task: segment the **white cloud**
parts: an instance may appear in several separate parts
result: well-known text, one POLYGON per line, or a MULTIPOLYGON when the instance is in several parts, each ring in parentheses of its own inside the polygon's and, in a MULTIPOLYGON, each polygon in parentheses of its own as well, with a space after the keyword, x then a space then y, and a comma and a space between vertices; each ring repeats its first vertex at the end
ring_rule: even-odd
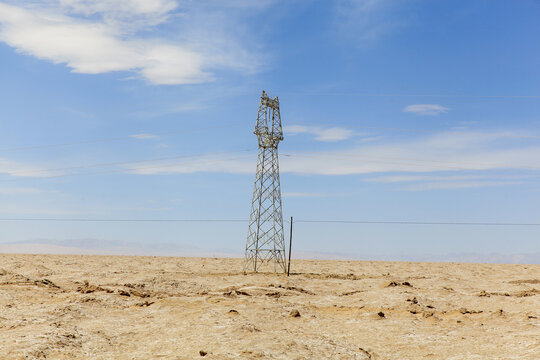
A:
POLYGON ((151 134, 131 134, 133 135, 129 135, 129 137, 137 139, 153 139, 158 137, 157 135, 151 134))
POLYGON ((462 181, 467 180, 478 180, 493 179, 493 178, 506 180, 529 179, 537 176, 530 175, 513 175, 491 174, 482 175, 442 175, 438 176, 430 175, 398 175, 382 176, 373 178, 365 179, 365 181, 379 183, 389 183, 412 182, 425 182, 429 181, 434 182, 434 181, 441 182, 462 181))
POLYGON ((516 185, 521 184, 521 182, 509 181, 488 181, 466 182, 461 182, 435 182, 423 183, 412 185, 407 186, 398 190, 415 191, 438 190, 465 189, 472 188, 477 188, 499 186, 503 186, 516 185))
POLYGON ((509 169, 529 169, 540 170, 540 147, 510 143, 506 144, 500 144, 509 134, 505 132, 499 135, 495 133, 468 132, 466 133, 452 132, 437 134, 429 137, 399 142, 387 142, 379 144, 371 143, 348 150, 328 152, 299 153, 289 152, 292 156, 283 158, 281 170, 300 174, 342 175, 393 172, 404 172, 423 173, 443 171, 484 170, 509 169))
POLYGON ((432 115, 430 116, 437 115, 447 112, 449 110, 448 108, 441 105, 433 104, 417 104, 413 105, 409 105, 407 106, 403 109, 404 112, 408 112, 415 113, 423 115, 432 115))
POLYGON ((82 214, 82 212, 73 210, 65 209, 54 209, 49 206, 44 207, 24 206, 26 205, 17 204, 13 205, 7 204, 0 207, 0 214, 7 214, 30 215, 77 215, 82 214))
POLYGON ((33 165, 20 162, 13 161, 2 158, 0 158, 0 174, 5 174, 13 176, 28 177, 46 177, 59 174, 59 171, 47 170, 43 170, 43 168, 38 165, 33 165))
POLYGON ((539 175, 528 174, 520 175, 488 172, 484 174, 452 175, 426 175, 422 174, 408 175, 396 175, 382 176, 373 178, 365 179, 365 181, 379 183, 408 183, 410 184, 396 190, 415 191, 454 189, 477 188, 483 187, 504 186, 523 184, 525 180, 539 177, 539 175))
MULTIPOLYGON (((152 38, 148 35, 159 26, 166 24, 169 17, 173 16, 181 21, 189 17, 190 3, 183 4, 183 13, 173 12, 179 6, 175 0, 120 0, 116 1, 96 0, 55 0, 38 4, 31 2, 18 6, 0 3, 0 40, 22 53, 53 62, 65 64, 77 73, 96 74, 117 71, 130 71, 154 84, 187 84, 211 81, 213 76, 210 70, 224 68, 251 72, 258 65, 254 55, 243 46, 242 41, 233 35, 222 32, 215 36, 197 33, 197 29, 182 28, 185 34, 182 41, 180 36, 162 35, 152 38)), ((204 23, 210 29, 214 24, 204 23)))
POLYGON ((147 162, 143 165, 125 166, 125 172, 135 174, 145 175, 162 174, 169 174, 178 173, 187 174, 201 172, 224 173, 249 174, 254 173, 256 164, 256 157, 252 155, 247 156, 229 157, 222 155, 202 155, 192 157, 187 160, 181 160, 173 163, 155 162, 147 162))
MULTIPOLYGON (((304 175, 342 175, 388 173, 410 173, 419 174, 423 173, 450 172, 521 169, 532 170, 540 170, 540 146, 532 146, 512 142, 500 144, 508 138, 509 132, 499 133, 448 132, 401 142, 368 143, 346 150, 333 151, 303 152, 287 151, 280 159, 280 172, 304 175)), ((245 158, 229 158, 217 155, 208 155, 173 165, 151 164, 143 169, 127 169, 129 173, 146 174, 214 172, 252 174, 255 170, 256 156, 245 158)))
POLYGON ((355 135, 354 131, 348 129, 337 127, 329 127, 329 128, 314 126, 288 125, 290 126, 284 126, 284 131, 286 134, 293 135, 304 133, 314 135, 314 139, 318 141, 327 142, 340 141, 348 139, 355 135))
POLYGON ((403 14, 408 8, 400 8, 404 1, 382 0, 340 0, 335 2, 334 28, 339 38, 347 40, 348 44, 354 44, 362 46, 379 38, 397 28, 403 26, 403 14), (393 15, 398 14, 402 16, 393 15))
POLYGON ((83 14, 87 16, 99 13, 105 13, 111 16, 123 18, 140 15, 153 16, 164 16, 170 11, 177 7, 176 1, 170 0, 117 0, 113 1, 107 0, 59 0, 59 4, 63 7, 74 13, 83 14))
POLYGON ((0 188, 0 195, 7 195, 28 194, 33 194, 51 192, 55 192, 57 191, 52 191, 44 190, 36 188, 0 188))
MULTIPOLYGON (((528 178, 540 177, 540 146, 528 144, 514 138, 520 133, 507 131, 501 132, 458 132, 452 131, 414 139, 397 141, 389 139, 360 144, 348 149, 329 151, 301 152, 289 151, 282 152, 280 159, 280 170, 284 173, 291 173, 301 175, 331 175, 382 174, 378 177, 370 177, 367 181, 382 183, 394 183, 407 182, 411 184, 401 190, 421 190, 516 185, 528 178), (508 170, 528 170, 527 174, 512 174, 508 170)), ((228 173, 254 175, 257 159, 253 151, 248 151, 249 155, 243 154, 236 155, 215 153, 168 160, 136 162, 109 170, 142 175, 169 174, 183 174, 203 172, 210 173, 228 173)), ((18 176, 46 177, 58 175, 58 170, 45 172, 34 166, 15 163, 0 159, 0 172, 18 176)), ((321 194, 299 193, 285 193, 284 196, 322 196, 321 194)))

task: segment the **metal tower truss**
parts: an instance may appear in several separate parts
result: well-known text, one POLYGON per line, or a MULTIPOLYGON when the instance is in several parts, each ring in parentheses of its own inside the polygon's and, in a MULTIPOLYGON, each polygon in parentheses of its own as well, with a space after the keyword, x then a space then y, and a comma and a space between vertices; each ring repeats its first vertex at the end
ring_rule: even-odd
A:
POLYGON ((278 154, 278 144, 283 138, 283 134, 280 115, 278 98, 270 99, 263 90, 260 102, 254 134, 257 135, 259 144, 258 159, 247 240, 244 267, 244 271, 258 271, 266 267, 272 266, 274 272, 279 271, 286 272, 286 260, 280 184, 278 154))

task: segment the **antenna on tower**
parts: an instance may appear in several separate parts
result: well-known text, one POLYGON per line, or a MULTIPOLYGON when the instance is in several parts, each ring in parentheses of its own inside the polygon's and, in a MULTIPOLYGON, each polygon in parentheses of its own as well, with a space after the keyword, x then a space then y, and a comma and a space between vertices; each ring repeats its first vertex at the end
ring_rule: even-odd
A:
POLYGON ((286 261, 281 197, 278 155, 278 144, 283 138, 283 134, 281 122, 278 96, 271 100, 264 90, 261 97, 254 134, 257 135, 259 144, 258 159, 246 247, 244 267, 244 271, 258 271, 261 267, 272 263, 274 272, 281 271, 286 272, 286 261))

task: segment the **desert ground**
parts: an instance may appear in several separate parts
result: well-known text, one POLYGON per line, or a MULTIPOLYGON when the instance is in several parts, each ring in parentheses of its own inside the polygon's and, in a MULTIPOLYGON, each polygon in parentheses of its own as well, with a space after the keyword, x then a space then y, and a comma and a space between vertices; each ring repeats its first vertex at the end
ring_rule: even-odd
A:
POLYGON ((331 359, 540 359, 540 265, 517 265, 297 260, 292 263, 291 276, 269 273, 242 273, 242 259, 50 255, 0 255, 0 359, 331 359))

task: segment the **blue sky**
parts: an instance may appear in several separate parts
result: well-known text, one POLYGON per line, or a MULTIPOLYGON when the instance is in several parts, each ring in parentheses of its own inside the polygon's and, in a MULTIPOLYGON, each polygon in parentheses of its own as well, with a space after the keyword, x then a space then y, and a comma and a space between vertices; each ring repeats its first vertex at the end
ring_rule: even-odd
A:
MULTIPOLYGON (((0 8, 0 218, 41 218, 248 219, 256 160, 257 139, 252 133, 261 90, 279 96, 286 140, 280 145, 284 215, 299 219, 537 223, 540 200, 540 1, 393 1, 389 0, 339 1, 259 1, 92 0, 2 1, 0 8)), ((365 257, 433 255, 439 257, 457 253, 540 254, 540 227, 493 227, 297 224, 294 241, 299 252, 352 254, 365 257)), ((0 243, 94 239, 98 241, 190 245, 209 251, 243 252, 248 224, 19 222, 1 222, 0 243)))

